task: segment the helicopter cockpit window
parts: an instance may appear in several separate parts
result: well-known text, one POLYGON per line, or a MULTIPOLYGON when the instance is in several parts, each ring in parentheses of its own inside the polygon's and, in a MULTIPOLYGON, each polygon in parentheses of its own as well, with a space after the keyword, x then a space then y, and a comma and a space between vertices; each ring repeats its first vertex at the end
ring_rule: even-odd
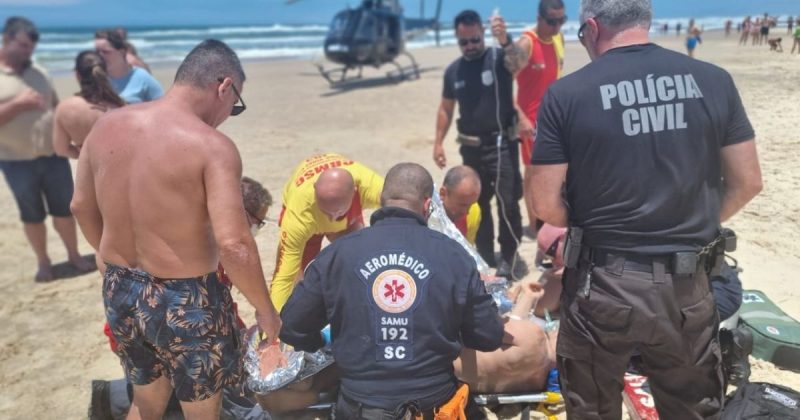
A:
POLYGON ((347 29, 351 17, 352 11, 342 11, 335 16, 330 26, 329 31, 329 36, 340 36, 344 35, 347 29))
POLYGON ((366 39, 370 40, 375 38, 375 31, 376 25, 375 16, 371 14, 363 14, 358 29, 356 33, 356 38, 361 39, 366 39))

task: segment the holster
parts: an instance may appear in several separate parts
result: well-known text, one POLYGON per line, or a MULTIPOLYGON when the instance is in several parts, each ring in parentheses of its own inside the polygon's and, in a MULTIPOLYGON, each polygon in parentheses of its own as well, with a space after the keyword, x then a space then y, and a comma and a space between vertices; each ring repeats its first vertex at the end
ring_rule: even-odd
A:
POLYGON ((719 236, 715 239, 716 245, 710 250, 708 258, 706 262, 706 269, 709 277, 715 277, 721 275, 721 271, 725 256, 726 253, 735 251, 737 247, 737 238, 735 232, 728 228, 720 228, 719 236))
MULTIPOLYGON (((469 386, 465 383, 461 383, 452 398, 434 410, 434 420, 467 420, 466 413, 466 408, 469 396, 469 386)), ((414 420, 423 420, 423 416, 416 416, 414 420)))
POLYGON ((582 243, 583 229, 576 226, 570 226, 566 238, 564 252, 564 259, 565 267, 572 269, 577 267, 581 252, 582 243))

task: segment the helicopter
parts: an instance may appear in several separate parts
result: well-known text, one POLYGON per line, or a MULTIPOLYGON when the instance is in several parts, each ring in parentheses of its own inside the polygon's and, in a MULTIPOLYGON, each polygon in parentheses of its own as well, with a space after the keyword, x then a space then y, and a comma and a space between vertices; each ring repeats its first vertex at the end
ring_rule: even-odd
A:
MULTIPOLYGON (((436 44, 439 45, 439 19, 443 0, 437 0, 435 16, 428 19, 424 18, 425 4, 424 0, 420 0, 420 18, 405 18, 398 0, 363 0, 357 8, 348 8, 337 13, 332 20, 324 42, 324 51, 326 59, 341 66, 326 70, 322 64, 316 64, 320 73, 332 86, 349 81, 348 74, 351 70, 358 70, 357 79, 361 78, 363 66, 378 68, 385 64, 395 65, 395 70, 387 73, 387 77, 403 80, 410 77, 419 78, 419 67, 415 59, 405 48, 405 42, 415 36, 430 30, 435 30, 436 44), (402 55, 410 60, 410 66, 404 67, 396 59, 402 55)), ((288 5, 301 0, 288 0, 288 5)))

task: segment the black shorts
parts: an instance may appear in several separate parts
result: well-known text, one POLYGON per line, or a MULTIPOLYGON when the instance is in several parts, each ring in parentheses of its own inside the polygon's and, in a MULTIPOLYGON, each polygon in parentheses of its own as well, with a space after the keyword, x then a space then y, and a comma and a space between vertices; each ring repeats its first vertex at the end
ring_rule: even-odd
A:
POLYGON ((15 198, 20 212, 21 220, 25 223, 43 223, 47 213, 57 217, 71 217, 70 206, 74 187, 71 169, 67 159, 54 155, 31 160, 13 161, 0 161, 0 167, 15 198), (47 205, 47 210, 45 210, 45 201, 47 205))
POLYGON ((224 386, 239 383, 242 371, 241 347, 229 289, 219 282, 215 272, 200 277, 187 279, 159 279, 143 271, 107 264, 103 285, 103 292, 106 316, 112 332, 118 343, 118 352, 128 380, 135 385, 147 385, 165 374, 170 381, 176 396, 180 401, 198 401, 206 399, 221 391, 224 386))

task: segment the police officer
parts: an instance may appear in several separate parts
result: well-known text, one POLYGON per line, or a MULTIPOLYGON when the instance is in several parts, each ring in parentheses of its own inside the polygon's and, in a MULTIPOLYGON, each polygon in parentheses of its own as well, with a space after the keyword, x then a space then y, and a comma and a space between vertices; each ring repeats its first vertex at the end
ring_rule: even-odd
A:
POLYGON ((458 385, 452 366, 463 345, 481 351, 493 351, 501 345, 503 329, 495 304, 485 290, 473 261, 458 243, 427 227, 426 218, 430 209, 433 184, 430 174, 421 166, 413 163, 400 163, 388 171, 381 197, 382 208, 373 214, 370 227, 339 239, 323 250, 307 268, 303 282, 299 283, 282 311, 283 326, 280 339, 300 350, 314 351, 323 346, 321 328, 330 322, 333 354, 343 375, 335 417, 345 419, 381 419, 400 418, 411 408, 429 416, 435 408, 441 408, 458 396, 466 403, 466 390, 458 385))
POLYGON ((484 29, 479 15, 470 9, 460 13, 455 19, 454 25, 462 57, 451 64, 445 72, 443 95, 438 113, 433 156, 435 163, 442 169, 447 163, 443 142, 451 124, 456 101, 459 106, 460 118, 457 122, 458 138, 463 164, 471 167, 478 172, 483 187, 478 201, 482 212, 481 222, 477 233, 476 244, 481 257, 492 267, 498 266, 497 276, 508 277, 522 231, 519 201, 522 194, 521 178, 518 160, 518 142, 513 130, 516 115, 513 99, 513 76, 525 63, 521 50, 506 32, 505 22, 498 15, 492 18, 492 32, 502 47, 486 49, 484 41, 484 29), (493 249, 494 227, 490 202, 496 192, 498 197, 499 223, 499 241, 503 261, 496 263, 493 249))
POLYGON ((543 100, 538 117, 538 131, 533 159, 534 175, 532 190, 536 213, 547 222, 559 226, 571 225, 567 248, 561 324, 557 350, 559 371, 570 419, 620 419, 622 380, 632 350, 640 349, 660 417, 666 419, 716 418, 722 406, 723 388, 717 332, 718 319, 705 267, 709 256, 701 250, 718 236, 719 224, 733 215, 761 190, 761 178, 752 129, 731 76, 724 70, 648 43, 652 14, 650 0, 582 0, 579 38, 593 61, 587 66, 553 84, 543 100), (566 179, 566 201, 560 194, 566 179))

